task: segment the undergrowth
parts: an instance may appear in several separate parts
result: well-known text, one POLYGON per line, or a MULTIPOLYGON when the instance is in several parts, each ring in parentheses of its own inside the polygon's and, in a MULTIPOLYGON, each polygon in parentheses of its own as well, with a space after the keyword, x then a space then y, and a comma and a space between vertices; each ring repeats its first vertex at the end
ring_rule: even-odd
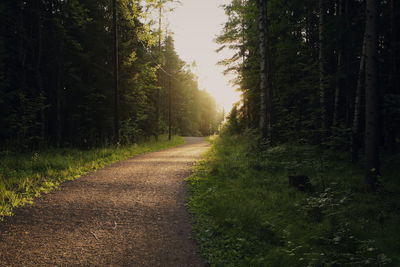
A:
POLYGON ((349 163, 344 154, 337 152, 322 151, 315 147, 302 145, 284 145, 268 148, 260 148, 253 135, 245 136, 223 136, 213 141, 213 147, 198 165, 193 175, 188 180, 191 192, 189 208, 194 215, 196 237, 206 258, 212 266, 302 266, 400 266, 400 241, 397 236, 400 231, 400 181, 397 174, 400 168, 399 158, 388 158, 384 161, 382 182, 387 187, 380 193, 367 193, 362 186, 362 169, 349 163), (288 175, 309 175, 314 190, 308 192, 303 192, 288 186, 288 175))
POLYGON ((26 153, 11 153, 4 150, 0 155, 0 221, 4 216, 11 215, 14 207, 33 202, 33 198, 58 187, 63 181, 75 179, 86 173, 103 167, 117 161, 126 159, 135 155, 158 150, 179 145, 185 143, 182 137, 174 137, 172 141, 168 141, 166 136, 162 136, 159 142, 148 142, 126 146, 118 146, 98 148, 89 150, 67 149, 52 149, 38 152, 26 153))

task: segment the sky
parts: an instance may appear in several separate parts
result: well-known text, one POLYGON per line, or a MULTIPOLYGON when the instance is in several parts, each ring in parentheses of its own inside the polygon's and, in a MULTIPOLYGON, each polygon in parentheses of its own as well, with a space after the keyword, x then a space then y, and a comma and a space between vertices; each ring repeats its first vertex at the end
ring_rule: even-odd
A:
POLYGON ((175 42, 175 48, 181 59, 188 63, 195 61, 198 67, 194 71, 199 79, 199 87, 206 90, 215 98, 218 105, 227 111, 231 110, 232 104, 238 101, 240 95, 228 81, 233 77, 226 76, 222 73, 225 67, 221 66, 217 66, 217 62, 222 59, 229 57, 233 51, 225 51, 218 53, 214 51, 220 46, 214 42, 215 37, 220 33, 227 18, 221 5, 228 4, 231 0, 181 0, 181 4, 176 6, 175 10, 167 15, 168 31, 172 31, 175 42))

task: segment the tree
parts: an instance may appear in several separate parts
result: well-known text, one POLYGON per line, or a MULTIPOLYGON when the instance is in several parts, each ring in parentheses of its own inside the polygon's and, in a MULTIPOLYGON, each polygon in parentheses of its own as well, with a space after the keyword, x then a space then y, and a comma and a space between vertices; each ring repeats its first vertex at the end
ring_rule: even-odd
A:
POLYGON ((319 85, 320 95, 321 123, 321 127, 325 132, 328 127, 327 118, 326 97, 327 99, 326 84, 326 72, 325 68, 326 60, 326 48, 325 44, 326 40, 325 24, 326 10, 326 0, 319 0, 319 69, 319 85))
POLYGON ((360 123, 361 117, 361 110, 362 92, 363 86, 365 79, 365 64, 367 35, 365 31, 363 41, 362 50, 360 58, 359 70, 358 75, 356 91, 354 107, 353 123, 352 128, 351 151, 352 162, 358 162, 358 155, 360 146, 361 132, 360 126, 361 122, 360 123))
MULTIPOLYGON (((161 62, 154 57, 157 41, 157 33, 144 24, 148 5, 164 4, 170 1, 90 0, 49 1, 39 0, 32 1, 12 0, 5 0, 0 3, 0 35, 0 110, 2 114, 0 121, 0 146, 15 150, 39 149, 39 143, 51 146, 74 146, 88 148, 118 140, 123 143, 131 143, 165 132, 163 126, 167 120, 162 116, 157 119, 157 93, 160 89, 157 73, 161 62), (157 129, 158 121, 161 126, 157 129)), ((183 116, 191 116, 196 113, 195 106, 188 106, 183 116)), ((176 89, 174 95, 182 93, 181 89, 176 89)), ((174 80, 181 74, 173 72, 174 80)), ((183 101, 195 101, 188 96, 183 101)), ((197 121, 192 129, 199 129, 197 121)), ((178 111, 178 106, 174 105, 173 109, 178 111)))
POLYGON ((117 0, 113 0, 112 4, 113 4, 112 8, 113 12, 113 42, 114 52, 113 57, 114 67, 113 65, 114 79, 114 133, 115 139, 118 143, 119 139, 119 99, 118 78, 118 34, 117 29, 118 31, 117 22, 117 0))
POLYGON ((376 0, 367 0, 366 13, 366 22, 365 26, 366 38, 366 65, 365 76, 366 86, 365 125, 365 140, 366 162, 366 182, 372 189, 376 190, 377 184, 377 177, 380 168, 379 163, 378 134, 378 96, 379 98, 377 83, 377 20, 377 4, 376 0))
POLYGON ((268 28, 267 19, 267 0, 258 0, 259 16, 259 39, 260 67, 260 124, 259 126, 262 139, 266 139, 271 137, 271 133, 270 108, 269 108, 271 100, 270 98, 271 94, 270 93, 271 89, 268 83, 269 78, 268 55, 268 33, 267 26, 268 28))

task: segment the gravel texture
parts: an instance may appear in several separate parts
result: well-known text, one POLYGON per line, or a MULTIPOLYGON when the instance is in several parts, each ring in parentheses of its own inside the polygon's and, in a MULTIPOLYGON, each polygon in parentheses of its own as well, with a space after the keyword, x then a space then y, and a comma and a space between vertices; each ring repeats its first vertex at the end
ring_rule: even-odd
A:
POLYGON ((105 168, 83 176, 77 180, 64 183, 60 189, 35 200, 35 205, 16 209, 15 215, 0 222, 0 266, 177 266, 207 266, 199 255, 195 243, 191 238, 190 217, 185 207, 187 194, 184 179, 190 175, 192 165, 209 146, 203 138, 186 138, 186 145, 170 149, 146 154, 113 164, 105 168))

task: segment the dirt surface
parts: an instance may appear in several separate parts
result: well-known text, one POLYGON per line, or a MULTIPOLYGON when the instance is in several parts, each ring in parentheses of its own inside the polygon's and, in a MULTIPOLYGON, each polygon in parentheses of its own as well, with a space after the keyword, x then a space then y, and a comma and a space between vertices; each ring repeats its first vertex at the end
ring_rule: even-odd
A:
POLYGON ((0 225, 0 266, 177 266, 206 266, 198 254, 195 242, 190 238, 191 234, 190 218, 185 208, 186 194, 184 178, 190 176, 191 166, 207 148, 208 144, 201 138, 188 138, 185 145, 170 149, 146 154, 113 164, 105 168, 83 176, 77 180, 64 183, 60 190, 55 191, 36 200, 34 205, 17 209, 14 216, 6 218, 0 225))

